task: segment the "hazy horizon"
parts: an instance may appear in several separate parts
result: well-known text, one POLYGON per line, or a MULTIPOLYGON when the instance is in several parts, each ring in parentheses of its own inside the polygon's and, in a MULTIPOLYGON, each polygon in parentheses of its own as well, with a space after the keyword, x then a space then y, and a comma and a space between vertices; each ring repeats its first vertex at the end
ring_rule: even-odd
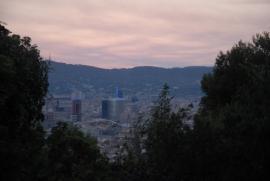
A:
POLYGON ((217 55, 221 51, 227 51, 240 40, 250 41, 252 36, 263 31, 269 31, 270 0, 222 0, 218 1, 212 0, 201 1, 197 0, 150 0, 146 1, 140 0, 87 0, 83 1, 61 0, 49 0, 45 1, 39 0, 10 0, 0 2, 0 20, 7 23, 7 26, 13 33, 31 37, 34 44, 37 44, 44 58, 50 58, 66 63, 87 65, 102 68, 129 68, 141 66, 151 66, 168 68, 175 67, 198 66, 213 66, 217 55))
POLYGON ((181 68, 198 67, 206 67, 210 68, 214 66, 214 64, 212 65, 195 65, 179 66, 164 67, 160 66, 144 65, 133 66, 129 67, 100 67, 92 65, 82 64, 74 62, 72 63, 64 62, 60 60, 55 60, 51 59, 51 60, 44 58, 44 61, 51 61, 57 63, 62 63, 66 64, 71 65, 86 66, 95 68, 100 69, 110 70, 115 69, 131 69, 145 67, 151 67, 155 68, 170 69, 181 68))

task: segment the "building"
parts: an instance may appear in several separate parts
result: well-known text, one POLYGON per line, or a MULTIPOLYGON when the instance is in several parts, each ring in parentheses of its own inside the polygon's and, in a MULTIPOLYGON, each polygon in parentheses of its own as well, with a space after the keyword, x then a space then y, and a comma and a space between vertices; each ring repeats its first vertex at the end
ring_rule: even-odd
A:
POLYGON ((59 122, 60 121, 70 121, 71 111, 72 108, 70 96, 68 95, 54 95, 53 100, 54 98, 54 114, 55 120, 59 122))
POLYGON ((71 117, 72 121, 79 122, 77 121, 81 121, 82 109, 82 105, 81 100, 72 100, 72 112, 71 117))
POLYGON ((45 104, 42 111, 43 111, 44 117, 43 125, 45 129, 49 129, 55 126, 56 126, 57 122, 81 121, 82 113, 82 94, 77 92, 70 95, 47 95, 46 99, 45 100, 45 104))
POLYGON ((71 106, 70 97, 69 97, 65 95, 47 95, 47 97, 45 99, 45 104, 43 108, 42 109, 44 116, 44 118, 43 125, 45 129, 49 129, 55 126, 56 126, 57 122, 62 121, 69 121, 70 119, 71 106))
POLYGON ((51 128, 55 126, 56 126, 57 121, 56 123, 54 116, 54 112, 52 108, 50 108, 46 113, 44 116, 44 121, 42 123, 44 128, 47 129, 51 128))
POLYGON ((72 105, 71 120, 75 122, 77 122, 81 121, 82 115, 82 93, 80 92, 74 92, 72 95, 72 105))
POLYGON ((118 98, 123 98, 123 92, 118 88, 120 87, 116 87, 115 93, 115 97, 118 98))
POLYGON ((108 99, 102 100, 102 118, 104 119, 108 119, 118 121, 121 119, 121 114, 124 112, 127 100, 123 98, 123 94, 121 90, 117 87, 116 86, 115 97, 115 98, 108 99))
POLYGON ((122 98, 114 98, 110 99, 104 100, 102 102, 102 118, 107 119, 114 120, 118 121, 117 120, 121 119, 121 115, 125 108, 126 102, 126 100, 122 98))

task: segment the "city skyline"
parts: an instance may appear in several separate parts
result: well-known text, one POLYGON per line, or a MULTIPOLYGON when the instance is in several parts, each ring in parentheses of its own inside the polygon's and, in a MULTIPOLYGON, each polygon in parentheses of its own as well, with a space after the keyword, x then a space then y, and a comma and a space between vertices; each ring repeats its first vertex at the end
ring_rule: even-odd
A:
POLYGON ((85 1, 59 0, 52 1, 30 0, 21 1, 17 0, 0 1, 0 20, 6 23, 8 27, 13 33, 31 37, 34 44, 37 44, 44 59, 50 56, 54 60, 67 63, 89 65, 104 68, 128 68, 138 66, 176 67, 195 66, 212 66, 219 51, 226 51, 239 40, 250 41, 251 36, 264 31, 269 31, 270 25, 268 21, 270 4, 270 0, 221 0, 217 2, 213 0, 202 1, 196 0, 183 1, 179 0, 151 0, 147 1, 139 0, 126 1, 120 0, 89 0, 85 1))

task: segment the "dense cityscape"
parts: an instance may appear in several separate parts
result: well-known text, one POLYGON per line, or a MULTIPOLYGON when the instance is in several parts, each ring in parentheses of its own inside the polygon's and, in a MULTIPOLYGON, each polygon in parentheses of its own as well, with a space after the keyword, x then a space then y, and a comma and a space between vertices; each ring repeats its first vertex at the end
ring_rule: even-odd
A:
MULTIPOLYGON (((73 92, 69 95, 46 95, 45 104, 43 108, 44 119, 43 124, 44 129, 50 134, 50 130, 57 125, 58 122, 64 122, 71 123, 79 127, 85 134, 93 136, 97 139, 100 149, 111 159, 113 159, 119 151, 124 143, 132 136, 132 128, 141 115, 147 116, 147 114, 152 108, 159 95, 150 95, 146 97, 126 96, 119 87, 115 87, 115 94, 102 99, 97 97, 93 99, 86 98, 86 96, 80 91, 73 92)), ((199 98, 193 100, 187 99, 189 100, 179 99, 174 99, 173 103, 175 108, 180 107, 186 107, 190 104, 192 104, 192 111, 194 115, 197 110, 199 98)), ((193 124, 193 120, 191 119, 185 123, 192 128, 193 124)))

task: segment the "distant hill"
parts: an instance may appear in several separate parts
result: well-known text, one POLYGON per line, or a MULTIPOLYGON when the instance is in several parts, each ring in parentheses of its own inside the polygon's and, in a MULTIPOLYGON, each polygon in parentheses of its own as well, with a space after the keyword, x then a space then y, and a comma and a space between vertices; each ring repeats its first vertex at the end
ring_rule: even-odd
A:
POLYGON ((99 93, 103 92, 106 94, 112 94, 116 86, 120 87, 126 95, 134 95, 139 93, 144 94, 157 95, 159 92, 163 84, 166 83, 171 87, 171 91, 173 95, 178 97, 191 96, 199 96, 202 94, 200 88, 200 82, 203 74, 208 73, 213 69, 210 67, 195 66, 182 68, 170 68, 148 67, 138 67, 127 69, 105 69, 82 65, 75 65, 55 62, 51 60, 50 64, 49 81, 49 92, 57 94, 69 93, 75 90, 79 90, 86 93, 99 93))

